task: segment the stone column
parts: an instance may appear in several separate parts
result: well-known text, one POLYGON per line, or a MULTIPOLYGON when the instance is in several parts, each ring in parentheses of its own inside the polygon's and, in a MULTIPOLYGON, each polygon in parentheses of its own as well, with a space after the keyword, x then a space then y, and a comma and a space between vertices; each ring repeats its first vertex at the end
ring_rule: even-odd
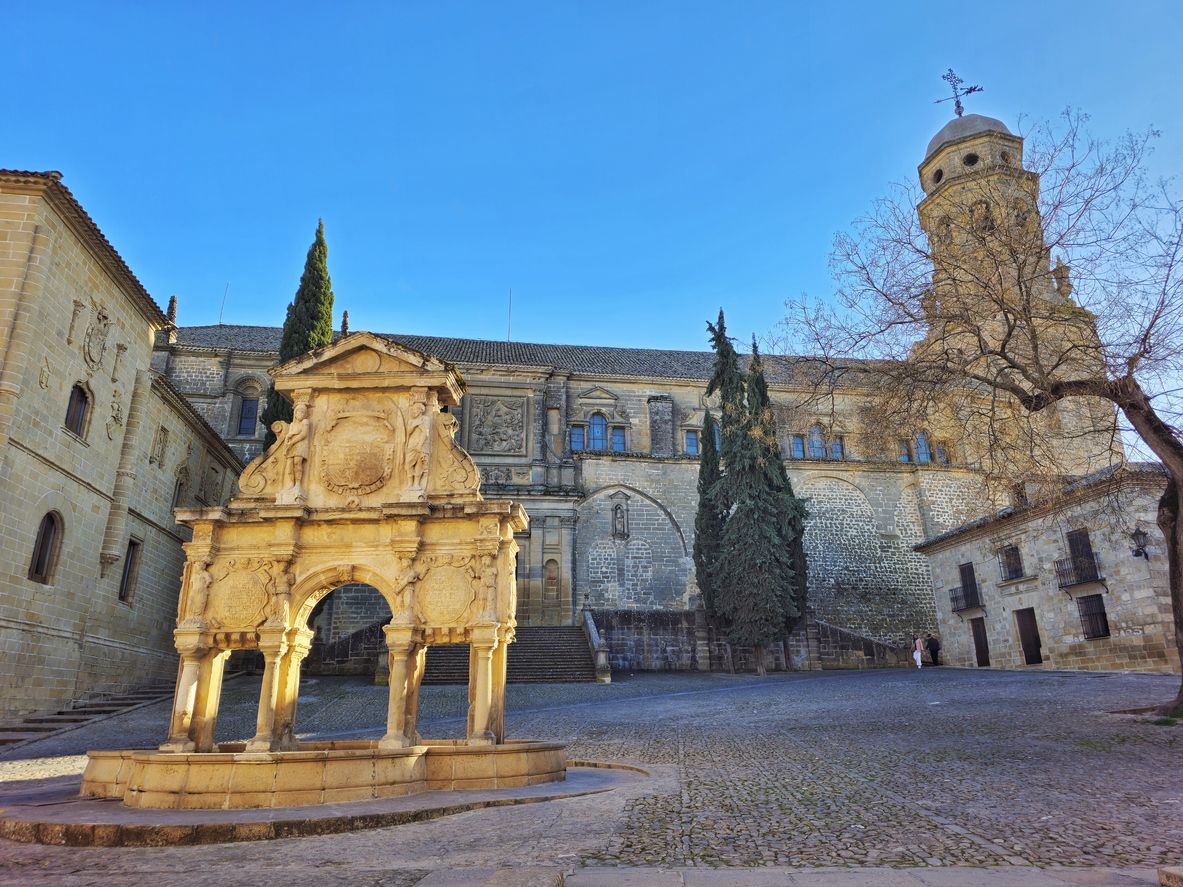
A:
POLYGON ((0 339, 0 433, 0 462, 7 451, 5 445, 9 439, 17 401, 22 391, 21 381, 32 356, 35 308, 40 301, 46 272, 49 263, 50 241, 44 228, 39 224, 34 226, 29 242, 29 249, 22 268, 19 289, 9 287, 0 282, 0 335, 7 339, 0 339))
POLYGON ((310 649, 313 633, 309 628, 291 630, 287 633, 288 650, 280 659, 279 668, 277 701, 275 707, 274 738, 274 749, 291 750, 297 747, 294 732, 301 666, 310 649))
POLYGON ((405 725, 404 729, 407 739, 413 744, 419 744, 420 738, 417 729, 417 717, 420 687, 425 668, 425 658, 427 646, 423 644, 414 645, 408 655, 408 664, 405 725))
POLYGON ((387 732, 379 741, 378 748, 403 748, 411 744, 406 733, 408 705, 408 665, 414 643, 415 628, 410 625, 390 625, 384 626, 389 659, 389 671, 387 732))
POLYGON ((137 475, 135 462, 137 457, 136 446, 144 402, 152 383, 149 370, 141 369, 136 372, 133 389, 123 431, 121 451, 103 540, 100 552, 101 572, 105 571, 124 556, 126 541, 124 537, 127 521, 130 491, 137 475))
POLYGON ((202 654, 202 650, 191 650, 182 654, 181 666, 175 693, 168 738, 160 747, 160 751, 173 752, 192 752, 195 747, 190 735, 202 654))
POLYGON ((278 702, 281 659, 288 649, 283 630, 265 632, 268 636, 260 640, 259 648, 265 658, 265 666, 260 693, 255 736, 247 742, 246 752, 270 752, 274 747, 276 738, 275 732, 276 707, 278 702))
POLYGON ((491 666, 491 695, 489 729, 493 735, 495 743, 499 744, 504 742, 504 704, 506 681, 508 648, 508 644, 501 640, 493 652, 491 666))
POLYGON ((490 728, 493 684, 493 653, 497 646, 496 625, 483 625, 472 628, 470 644, 470 670, 469 693, 470 702, 467 743, 471 745, 493 745, 496 739, 490 728))
POLYGON ((190 733, 196 752, 210 752, 215 750, 215 736, 217 716, 219 708, 224 666, 230 650, 211 650, 202 657, 198 672, 197 687, 190 733))

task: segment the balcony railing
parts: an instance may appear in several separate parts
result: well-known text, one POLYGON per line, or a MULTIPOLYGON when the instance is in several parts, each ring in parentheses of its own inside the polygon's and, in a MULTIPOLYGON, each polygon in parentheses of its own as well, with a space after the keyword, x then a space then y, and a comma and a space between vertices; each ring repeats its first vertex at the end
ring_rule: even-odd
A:
POLYGON ((974 584, 951 588, 950 594, 953 613, 969 609, 982 607, 979 587, 974 584))
POLYGON ((1085 557, 1072 557, 1056 560, 1055 565, 1059 588, 1065 588, 1089 582, 1099 581, 1102 577, 1094 557, 1089 556, 1085 557))

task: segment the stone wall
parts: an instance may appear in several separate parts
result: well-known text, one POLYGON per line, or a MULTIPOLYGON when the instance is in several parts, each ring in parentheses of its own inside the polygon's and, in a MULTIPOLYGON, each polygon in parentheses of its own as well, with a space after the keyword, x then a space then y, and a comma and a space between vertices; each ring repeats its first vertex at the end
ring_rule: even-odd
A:
POLYGON ((177 662, 172 641, 185 534, 172 520, 172 500, 180 482, 182 503, 203 492, 211 505, 222 503, 236 465, 232 455, 181 399, 148 373, 156 322, 111 267, 113 261, 39 194, 13 194, 0 187, 0 280, 15 281, 37 335, 11 348, 15 318, 0 292, 0 349, 6 369, 15 368, 18 391, 8 433, 0 436, 0 720, 65 707, 75 698, 173 680, 177 662), (47 584, 30 579, 30 563, 40 522, 51 511, 61 517, 60 540, 47 584), (77 383, 89 393, 91 407, 81 435, 63 427, 71 391, 77 383), (120 598, 128 540, 140 542, 138 565, 120 598), (115 484, 120 471, 127 481, 122 489, 115 484), (36 245, 29 235, 35 226, 39 233, 36 245))

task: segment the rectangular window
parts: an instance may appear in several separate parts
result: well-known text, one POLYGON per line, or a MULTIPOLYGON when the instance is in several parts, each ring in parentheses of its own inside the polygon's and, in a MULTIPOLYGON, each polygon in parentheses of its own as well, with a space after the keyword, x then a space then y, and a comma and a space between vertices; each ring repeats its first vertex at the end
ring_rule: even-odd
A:
POLYGON ((1008 545, 999 553, 1001 573, 1003 582, 1020 578, 1024 575, 1020 549, 1014 545, 1008 545))
POLYGON ((626 438, 625 429, 621 427, 613 427, 611 430, 611 449, 615 452, 625 452, 626 448, 626 438))
POLYGON ((794 434, 791 439, 791 452, 792 458, 799 459, 805 458, 805 439, 804 435, 794 434))
POLYGON ((911 462, 911 449, 909 443, 905 440, 900 440, 898 443, 898 462, 905 463, 911 462))
POLYGON ((845 457, 844 442, 842 437, 836 437, 831 440, 830 447, 830 458, 836 460, 843 460, 845 457))
POLYGON ((577 452, 582 451, 586 448, 585 437, 585 430, 584 426, 577 425, 571 427, 571 452, 577 452))
POLYGON ((1110 636, 1110 632, 1102 594, 1094 594, 1077 598, 1077 603, 1085 639, 1096 639, 1110 636))
POLYGON ((949 465, 950 462, 947 450, 944 444, 937 443, 935 447, 935 460, 937 464, 944 465, 949 465))
POLYGON ((254 436, 256 431, 259 400, 256 398, 244 398, 241 402, 238 427, 238 436, 254 436))
POLYGON ((689 430, 685 432, 685 453, 692 455, 699 455, 699 432, 695 430, 689 430))
POLYGON ((118 597, 121 602, 130 603, 134 592, 138 574, 140 554, 142 547, 141 541, 134 539, 129 539, 125 555, 118 597))

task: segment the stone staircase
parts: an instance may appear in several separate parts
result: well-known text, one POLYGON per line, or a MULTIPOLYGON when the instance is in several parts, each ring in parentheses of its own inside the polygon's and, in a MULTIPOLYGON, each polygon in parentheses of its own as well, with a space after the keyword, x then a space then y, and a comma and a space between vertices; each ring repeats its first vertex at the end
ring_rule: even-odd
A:
POLYGON ((27 716, 22 722, 0 728, 0 750, 40 739, 133 709, 142 705, 170 698, 173 694, 173 685, 161 684, 109 696, 75 702, 71 708, 52 713, 45 713, 27 716))
MULTIPOLYGON (((515 641, 508 648, 507 683, 595 682, 594 663, 586 636, 581 626, 518 626, 515 641)), ((444 645, 428 647, 423 684, 466 684, 468 680, 468 647, 464 645, 444 645)))

